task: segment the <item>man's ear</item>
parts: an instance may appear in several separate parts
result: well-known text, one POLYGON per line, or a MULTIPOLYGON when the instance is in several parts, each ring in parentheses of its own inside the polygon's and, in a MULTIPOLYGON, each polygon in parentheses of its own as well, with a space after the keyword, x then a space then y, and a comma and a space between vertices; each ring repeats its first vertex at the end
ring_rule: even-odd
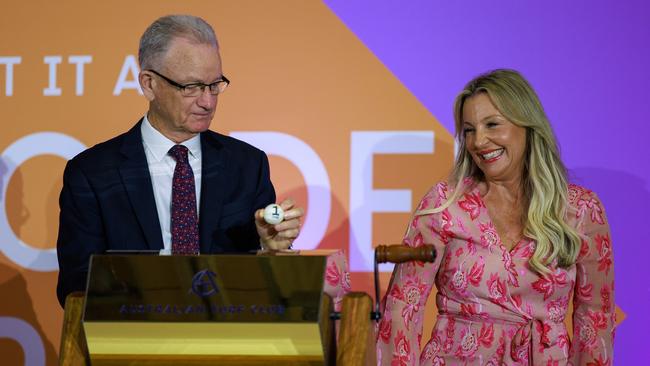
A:
POLYGON ((141 71, 138 77, 139 83, 143 92, 144 96, 148 99, 149 102, 154 101, 155 97, 153 90, 153 85, 154 81, 150 72, 145 71, 141 71))

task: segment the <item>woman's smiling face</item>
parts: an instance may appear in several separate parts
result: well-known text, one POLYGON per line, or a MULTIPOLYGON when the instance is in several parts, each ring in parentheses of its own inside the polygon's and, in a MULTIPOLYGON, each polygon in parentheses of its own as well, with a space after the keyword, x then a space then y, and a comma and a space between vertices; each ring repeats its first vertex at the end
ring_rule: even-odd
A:
POLYGON ((465 100, 462 111, 463 131, 465 138, 466 149, 483 173, 487 181, 509 181, 521 179, 524 167, 526 147, 526 128, 518 126, 506 119, 495 107, 487 94, 483 92, 472 96, 465 100))

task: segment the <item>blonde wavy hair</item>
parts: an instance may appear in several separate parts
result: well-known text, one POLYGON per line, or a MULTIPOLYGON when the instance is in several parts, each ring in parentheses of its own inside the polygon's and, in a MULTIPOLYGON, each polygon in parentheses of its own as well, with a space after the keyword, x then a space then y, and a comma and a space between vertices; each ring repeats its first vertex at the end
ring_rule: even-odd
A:
POLYGON ((429 210, 419 211, 416 215, 443 211, 459 198, 469 187, 465 187, 468 177, 474 182, 484 181, 484 174, 476 165, 467 150, 463 128, 462 112, 465 101, 469 98, 480 93, 486 93, 494 105, 502 115, 514 124, 526 128, 526 149, 523 175, 522 179, 525 199, 527 204, 523 235, 537 241, 536 249, 529 261, 531 268, 543 276, 550 273, 549 266, 556 263, 561 267, 568 267, 574 264, 580 250, 581 240, 578 233, 566 223, 568 192, 567 171, 560 158, 558 147, 549 122, 538 97, 528 82, 515 70, 499 69, 478 76, 467 84, 455 100, 454 113, 458 153, 449 181, 455 188, 451 196, 442 206, 429 210))

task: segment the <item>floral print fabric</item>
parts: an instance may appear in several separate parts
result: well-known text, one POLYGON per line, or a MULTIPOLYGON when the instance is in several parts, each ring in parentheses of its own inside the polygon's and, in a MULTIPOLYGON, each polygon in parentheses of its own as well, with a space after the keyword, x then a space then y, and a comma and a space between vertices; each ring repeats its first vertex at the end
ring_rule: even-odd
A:
MULTIPOLYGON (((530 269, 527 262, 537 246, 534 240, 524 238, 509 250, 503 246, 478 190, 472 188, 442 212, 413 217, 403 244, 416 247, 425 244, 433 244, 438 252, 435 263, 410 262, 396 266, 384 301, 383 317, 378 325, 377 351, 378 363, 384 365, 575 365, 611 365, 615 317, 612 252, 609 229, 602 205, 594 193, 576 185, 569 185, 567 222, 577 230, 583 240, 577 263, 567 268, 551 266, 552 273, 545 278, 530 269), (429 341, 420 353, 424 304, 435 282, 437 290, 436 300, 439 313, 429 341), (573 340, 569 338, 564 322, 571 297, 573 300, 573 340)), ((438 207, 446 201, 451 192, 446 183, 438 183, 421 201, 418 210, 438 207)))
POLYGON ((332 253, 327 256, 326 263, 324 287, 323 291, 332 298, 334 311, 340 311, 343 298, 351 290, 350 281, 350 276, 347 265, 345 254, 340 250, 332 253))

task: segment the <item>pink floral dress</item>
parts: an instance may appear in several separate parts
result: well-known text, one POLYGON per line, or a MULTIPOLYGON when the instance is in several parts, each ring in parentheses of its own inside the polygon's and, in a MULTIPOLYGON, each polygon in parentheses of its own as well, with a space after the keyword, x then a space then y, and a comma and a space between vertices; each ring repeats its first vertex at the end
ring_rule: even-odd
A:
POLYGON ((351 291, 350 276, 345 255, 343 251, 339 250, 328 254, 326 262, 325 277, 324 287, 323 291, 332 298, 333 302, 334 311, 340 311, 341 309, 343 297, 351 291))
MULTIPOLYGON (((396 266, 384 302, 385 310, 378 326, 377 355, 379 364, 402 365, 597 365, 611 365, 615 318, 615 307, 613 293, 613 271, 610 235, 603 207, 594 193, 575 185, 569 185, 568 221, 582 236, 582 246, 576 264, 567 268, 552 267, 552 274, 545 279, 530 269, 527 263, 537 246, 534 240, 524 238, 509 251, 503 246, 477 189, 471 189, 443 212, 414 217, 404 240, 404 244, 416 247, 426 243, 435 245, 438 255, 434 264, 412 262, 396 266), (434 282, 438 290, 436 299, 439 313, 429 341, 420 354, 420 346, 424 306, 434 282), (564 322, 571 296, 574 302, 573 321, 573 341, 569 338, 564 322)), ((418 210, 439 207, 451 195, 447 183, 439 183, 421 200, 418 210)))

